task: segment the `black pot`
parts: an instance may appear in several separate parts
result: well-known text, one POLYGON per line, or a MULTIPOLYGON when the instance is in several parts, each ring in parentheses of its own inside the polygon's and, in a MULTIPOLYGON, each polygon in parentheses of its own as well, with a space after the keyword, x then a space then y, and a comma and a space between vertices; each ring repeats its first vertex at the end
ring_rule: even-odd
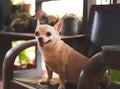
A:
POLYGON ((65 18, 64 21, 61 33, 61 35, 69 35, 67 36, 77 35, 79 33, 78 30, 79 26, 78 28, 79 20, 78 19, 70 18, 65 18))
POLYGON ((26 28, 25 29, 24 23, 16 22, 14 25, 14 31, 17 32, 25 32, 26 28))
POLYGON ((28 32, 33 33, 34 33, 35 29, 36 30, 37 18, 31 18, 29 21, 29 25, 27 29, 28 32))

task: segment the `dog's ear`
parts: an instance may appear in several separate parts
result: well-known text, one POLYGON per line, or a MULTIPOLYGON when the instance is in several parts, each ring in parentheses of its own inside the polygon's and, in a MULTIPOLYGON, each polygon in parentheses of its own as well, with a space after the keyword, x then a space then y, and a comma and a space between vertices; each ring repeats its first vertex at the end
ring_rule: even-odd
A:
POLYGON ((40 26, 41 25, 39 19, 37 19, 37 23, 36 28, 40 26))
POLYGON ((54 26, 54 29, 58 31, 59 33, 61 31, 63 24, 63 19, 59 20, 54 26))

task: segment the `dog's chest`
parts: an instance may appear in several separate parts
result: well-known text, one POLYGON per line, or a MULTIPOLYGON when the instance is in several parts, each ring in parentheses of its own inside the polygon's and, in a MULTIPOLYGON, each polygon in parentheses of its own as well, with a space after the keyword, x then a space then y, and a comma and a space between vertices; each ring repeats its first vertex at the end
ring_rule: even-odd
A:
POLYGON ((58 73, 57 70, 58 61, 57 60, 53 58, 54 59, 49 58, 51 59, 44 59, 45 64, 49 67, 49 69, 57 73, 58 73))
POLYGON ((49 54, 44 55, 44 61, 47 66, 53 71, 57 73, 57 68, 58 70, 57 66, 61 63, 61 56, 60 55, 62 54, 58 53, 57 54, 52 52, 49 54))

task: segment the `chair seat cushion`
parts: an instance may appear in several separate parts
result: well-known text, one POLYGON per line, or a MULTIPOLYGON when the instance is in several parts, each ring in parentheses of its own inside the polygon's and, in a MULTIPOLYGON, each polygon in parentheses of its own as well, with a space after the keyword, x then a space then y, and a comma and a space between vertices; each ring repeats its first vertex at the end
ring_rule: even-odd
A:
MULTIPOLYGON (((59 83, 59 79, 56 77, 54 77, 51 81, 49 85, 42 85, 41 86, 40 81, 47 79, 43 77, 36 77, 34 78, 15 78, 14 80, 18 81, 19 82, 23 83, 36 89, 58 89, 59 83)), ((78 87, 76 85, 68 83, 65 84, 66 88, 67 89, 75 89, 78 87)))

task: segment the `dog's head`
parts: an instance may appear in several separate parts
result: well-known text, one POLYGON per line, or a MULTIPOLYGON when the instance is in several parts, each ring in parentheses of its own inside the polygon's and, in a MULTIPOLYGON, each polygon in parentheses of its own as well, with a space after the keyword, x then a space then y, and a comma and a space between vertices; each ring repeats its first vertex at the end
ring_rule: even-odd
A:
POLYGON ((48 24, 41 25, 39 21, 40 20, 37 20, 37 24, 35 33, 35 37, 38 43, 39 47, 43 48, 48 46, 49 45, 54 43, 59 37, 59 33, 61 30, 63 24, 63 20, 62 19, 60 20, 53 26, 47 25, 48 24))

